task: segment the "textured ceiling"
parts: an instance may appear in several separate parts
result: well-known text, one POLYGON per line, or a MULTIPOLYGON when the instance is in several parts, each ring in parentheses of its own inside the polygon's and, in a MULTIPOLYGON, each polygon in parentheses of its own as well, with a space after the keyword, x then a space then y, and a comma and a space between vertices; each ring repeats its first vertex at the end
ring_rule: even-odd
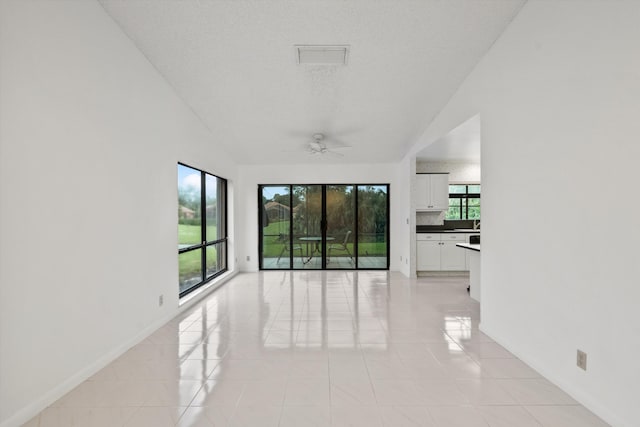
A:
POLYGON ((99 0, 105 9, 212 132, 212 144, 223 144, 239 164, 342 163, 376 163, 400 160, 523 5, 524 0, 296 0, 227 0, 99 0), (348 66, 296 65, 294 50, 295 44, 350 44, 348 66), (329 148, 334 144, 350 145, 352 149, 340 151, 345 157, 307 155, 305 147, 315 132, 327 134, 329 148))

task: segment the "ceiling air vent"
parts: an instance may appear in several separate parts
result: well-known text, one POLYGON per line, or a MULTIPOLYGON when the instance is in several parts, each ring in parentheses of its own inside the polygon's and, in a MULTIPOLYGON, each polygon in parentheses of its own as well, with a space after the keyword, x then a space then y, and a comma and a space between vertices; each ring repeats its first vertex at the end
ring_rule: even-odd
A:
POLYGON ((295 45, 296 60, 298 64, 316 64, 339 65, 346 65, 348 56, 349 49, 349 45, 295 45))

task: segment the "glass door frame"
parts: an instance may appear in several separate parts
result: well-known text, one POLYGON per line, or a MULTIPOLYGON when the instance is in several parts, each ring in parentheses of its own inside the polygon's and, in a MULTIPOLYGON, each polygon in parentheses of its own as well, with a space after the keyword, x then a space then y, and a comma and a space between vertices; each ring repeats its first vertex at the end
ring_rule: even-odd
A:
POLYGON ((304 271, 332 270, 338 271, 343 270, 389 270, 390 264, 390 235, 389 231, 390 219, 390 183, 372 184, 368 183, 360 184, 259 184, 257 193, 258 209, 258 252, 259 270, 269 271, 288 270, 304 271), (321 247, 321 262, 319 268, 295 268, 294 259, 294 251, 289 249, 288 266, 280 268, 264 268, 264 241, 263 228, 264 220, 267 216, 264 208, 262 196, 264 187, 275 187, 288 188, 289 202, 289 217, 288 242, 289 248, 294 248, 293 211, 293 187, 321 186, 321 231, 322 239, 320 243, 321 247), (353 248, 354 268, 333 268, 327 267, 327 190, 328 186, 352 186, 354 195, 354 219, 353 248), (358 194, 359 188, 364 186, 379 187, 386 187, 386 222, 385 226, 386 254, 385 267, 370 267, 364 268, 359 265, 359 248, 358 244, 359 236, 359 199, 358 194))

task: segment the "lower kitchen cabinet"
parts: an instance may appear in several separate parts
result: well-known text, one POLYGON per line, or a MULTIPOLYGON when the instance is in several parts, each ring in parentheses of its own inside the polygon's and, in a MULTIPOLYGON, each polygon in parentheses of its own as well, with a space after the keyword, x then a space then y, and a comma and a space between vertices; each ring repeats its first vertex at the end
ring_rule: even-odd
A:
POLYGON ((417 271, 463 271, 467 270, 466 255, 464 250, 456 246, 457 243, 463 243, 467 241, 467 234, 451 233, 419 233, 417 236, 417 271))
POLYGON ((441 248, 440 241, 425 241, 417 240, 417 271, 435 271, 440 270, 441 256, 441 248))
POLYGON ((441 270, 446 271, 462 271, 466 270, 466 259, 464 250, 456 246, 457 243, 465 243, 464 235, 462 240, 452 241, 443 241, 441 248, 441 270))

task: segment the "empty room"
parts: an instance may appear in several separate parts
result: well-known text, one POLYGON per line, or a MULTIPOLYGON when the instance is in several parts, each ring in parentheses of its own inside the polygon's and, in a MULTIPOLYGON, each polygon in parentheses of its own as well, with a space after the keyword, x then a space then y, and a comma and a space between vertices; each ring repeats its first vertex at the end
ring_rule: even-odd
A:
POLYGON ((634 222, 640 205, 635 182, 640 149, 640 2, 632 0, 242 0, 0 0, 0 427, 105 426, 332 426, 529 427, 640 426, 639 321, 637 316, 640 227, 634 222))

